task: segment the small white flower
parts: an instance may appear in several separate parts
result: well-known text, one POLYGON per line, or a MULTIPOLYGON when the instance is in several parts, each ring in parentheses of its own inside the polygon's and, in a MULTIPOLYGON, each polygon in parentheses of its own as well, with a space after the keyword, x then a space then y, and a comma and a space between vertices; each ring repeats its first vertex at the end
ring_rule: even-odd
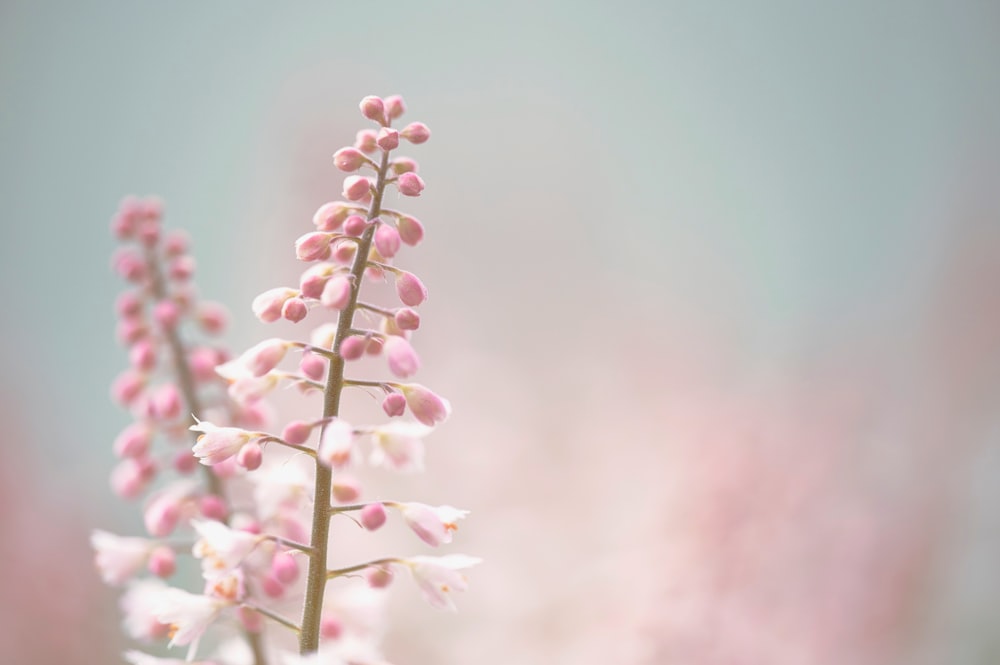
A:
POLYGON ((191 644, 200 638, 205 631, 219 616, 224 608, 231 604, 229 600, 191 593, 177 588, 167 588, 162 591, 154 608, 154 615, 161 622, 170 626, 170 646, 191 644))
POLYGON ((203 574, 207 578, 213 578, 227 574, 239 566, 250 552, 264 539, 260 535, 232 529, 219 521, 192 519, 190 523, 200 537, 193 547, 193 555, 202 561, 203 574))
POLYGON ((213 465, 235 456, 245 444, 254 439, 260 438, 259 434, 233 427, 219 427, 207 421, 199 421, 188 429, 201 433, 192 449, 193 453, 203 465, 213 465))
POLYGON ((424 445, 422 439, 433 429, 415 422, 399 421, 392 421, 373 429, 372 436, 374 447, 370 459, 372 465, 385 467, 402 472, 417 472, 423 470, 424 445))
POLYGON ((467 587, 467 578, 458 571, 481 563, 483 559, 460 554, 452 554, 440 557, 418 556, 402 560, 408 567, 414 579, 427 601, 433 606, 439 609, 455 611, 455 606, 449 594, 453 591, 464 591, 467 587))
POLYGON ((434 507, 421 503, 411 502, 394 504, 401 512, 408 525, 424 542, 435 547, 452 541, 452 534, 457 528, 457 521, 465 517, 469 511, 458 509, 447 505, 434 507))
POLYGON ((167 585, 158 578, 144 578, 131 582, 126 590, 120 598, 119 605, 123 615, 123 626, 127 635, 134 639, 147 643, 165 636, 170 627, 162 623, 156 618, 154 611, 167 585))
POLYGON ((354 438, 354 429, 350 424, 341 419, 335 419, 324 426, 320 437, 320 441, 317 451, 317 458, 325 465, 335 468, 342 468, 350 463, 353 450, 354 438))
POLYGON ((123 537, 101 530, 94 530, 91 535, 90 542, 96 553, 96 564, 105 583, 116 586, 123 584, 146 566, 150 553, 157 543, 149 539, 134 537, 123 537))

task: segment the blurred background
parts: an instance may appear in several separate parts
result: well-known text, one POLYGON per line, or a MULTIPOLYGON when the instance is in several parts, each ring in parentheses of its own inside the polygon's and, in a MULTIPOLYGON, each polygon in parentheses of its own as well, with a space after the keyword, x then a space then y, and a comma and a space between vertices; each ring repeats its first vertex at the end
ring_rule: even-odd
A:
POLYGON ((0 465, 0 661, 67 664, 116 662, 123 647, 114 593, 98 581, 86 537, 93 527, 137 533, 141 522, 108 488, 112 440, 129 418, 109 401, 107 386, 127 362, 113 338, 113 299, 122 286, 109 269, 109 220, 123 194, 158 194, 166 200, 167 225, 191 231, 201 293, 230 305, 234 350, 272 334, 248 310, 257 292, 298 281, 292 244, 342 182, 329 157, 363 126, 356 104, 364 94, 401 94, 434 136, 415 150, 428 190, 407 206, 428 228, 426 243, 400 258, 431 290, 416 343, 424 363, 418 379, 452 399, 455 415, 430 439, 426 475, 406 480, 406 497, 472 509, 450 550, 483 556, 455 616, 424 612, 413 589, 396 584, 386 655, 398 664, 971 664, 1000 662, 1000 389, 1000 7, 993 2, 743 2, 268 3, 0 2, 0 176, 4 464, 0 465))

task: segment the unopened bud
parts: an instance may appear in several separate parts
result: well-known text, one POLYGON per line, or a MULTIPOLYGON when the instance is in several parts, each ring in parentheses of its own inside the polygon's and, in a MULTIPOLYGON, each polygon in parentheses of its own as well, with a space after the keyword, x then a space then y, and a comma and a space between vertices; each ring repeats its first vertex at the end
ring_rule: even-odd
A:
POLYGON ((352 172, 356 171, 367 162, 367 159, 361 151, 356 148, 350 147, 344 147, 334 153, 333 158, 336 167, 342 171, 347 172, 352 172))
POLYGON ((387 516, 385 509, 381 503, 373 503, 367 505, 361 509, 359 516, 359 520, 366 530, 373 531, 379 529, 386 521, 387 516))
POLYGON ((406 126, 401 133, 402 137, 414 144, 420 144, 426 142, 430 136, 430 130, 425 124, 418 122, 413 122, 406 126))
POLYGON ((385 117, 385 108, 383 100, 376 96, 367 96, 361 100, 359 107, 363 116, 368 119, 380 123, 384 123, 385 117))
POLYGON ((397 180, 397 188, 404 196, 418 197, 425 186, 423 181, 416 173, 408 172, 400 175, 397 180))

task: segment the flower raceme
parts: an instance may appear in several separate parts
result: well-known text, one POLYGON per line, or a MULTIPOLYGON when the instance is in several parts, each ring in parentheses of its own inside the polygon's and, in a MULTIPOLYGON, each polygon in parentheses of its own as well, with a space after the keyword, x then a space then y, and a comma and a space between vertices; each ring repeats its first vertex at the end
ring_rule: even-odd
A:
MULTIPOLYGON (((333 154, 333 167, 346 174, 339 190, 344 198, 321 204, 290 250, 306 265, 294 286, 274 286, 254 298, 250 309, 261 322, 313 323, 303 342, 270 337, 235 355, 216 345, 193 341, 191 325, 209 337, 224 331, 226 317, 220 305, 199 301, 193 283, 195 267, 186 235, 162 232, 162 204, 156 200, 126 199, 111 226, 123 246, 111 264, 132 287, 116 301, 119 340, 128 347, 129 368, 115 380, 111 395, 135 417, 112 445, 121 462, 112 475, 112 488, 125 499, 141 498, 169 468, 180 478, 167 480, 148 496, 142 516, 150 537, 122 537, 96 530, 91 538, 102 579, 126 589, 121 602, 127 634, 143 642, 169 639, 169 646, 188 646, 188 662, 235 663, 340 663, 384 665, 378 642, 385 620, 380 599, 393 578, 393 568, 405 567, 431 606, 454 611, 452 592, 466 590, 465 570, 481 560, 467 556, 388 558, 328 571, 330 517, 353 510, 367 532, 380 528, 393 508, 420 539, 435 548, 450 543, 466 510, 417 502, 363 501, 365 487, 352 470, 363 465, 410 473, 424 470, 426 437, 451 414, 450 402, 423 385, 352 374, 363 357, 382 357, 389 376, 408 381, 423 368, 413 340, 423 323, 417 308, 428 299, 428 288, 415 273, 395 265, 426 237, 424 224, 410 214, 383 206, 386 192, 394 189, 402 198, 422 196, 427 186, 416 160, 394 154, 401 145, 426 143, 431 131, 421 122, 392 127, 407 109, 401 97, 367 97, 360 104, 361 115, 375 124, 333 154), (341 393, 347 389, 381 393, 386 422, 362 425, 340 413, 341 393), (271 392, 281 384, 300 387, 303 400, 316 400, 316 415, 310 419, 283 419, 267 401, 271 392), (240 626, 243 656, 222 649, 195 662, 202 637, 220 623, 240 626), (189 552, 201 565, 204 589, 191 592, 166 583, 175 573, 174 557, 189 552), (299 656, 282 655, 269 646, 270 624, 298 635, 299 656), (394 280, 396 303, 369 300, 369 282, 394 280), (301 601, 301 617, 285 615, 295 601, 301 601), (163 458, 160 439, 177 447, 163 458)), ((129 650, 125 660, 138 665, 180 662, 129 650)))

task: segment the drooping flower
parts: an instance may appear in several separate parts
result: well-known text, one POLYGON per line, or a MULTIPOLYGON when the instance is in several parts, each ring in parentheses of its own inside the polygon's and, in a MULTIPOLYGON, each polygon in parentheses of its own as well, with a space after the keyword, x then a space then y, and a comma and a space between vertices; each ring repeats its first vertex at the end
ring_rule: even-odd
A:
POLYGON ((427 388, 419 384, 403 384, 399 386, 405 398, 406 403, 413 415, 422 423, 431 427, 447 419, 451 411, 450 403, 445 399, 437 395, 427 388))
POLYGON ((260 434, 233 427, 219 427, 207 421, 199 421, 188 429, 201 433, 192 449, 193 453, 203 465, 214 465, 236 455, 242 446, 252 440, 260 438, 260 434))
POLYGON ((377 466, 384 466, 401 472, 415 472, 423 470, 424 446, 422 439, 433 430, 429 427, 417 423, 401 421, 392 421, 375 428, 372 432, 374 447, 370 457, 370 464, 377 466))
POLYGON ((352 426, 342 419, 335 419, 325 425, 321 434, 319 446, 317 450, 317 458, 325 465, 336 468, 342 468, 350 463, 353 451, 354 438, 354 430, 352 426))
POLYGON ((233 529, 219 521, 191 519, 191 525, 199 535, 199 539, 195 544, 192 551, 195 557, 202 560, 203 575, 207 578, 215 578, 221 575, 227 574, 240 565, 253 549, 263 540, 263 536, 233 529))
POLYGON ((90 542, 96 553, 96 564, 105 583, 115 586, 119 586, 128 580, 145 567, 151 552, 157 547, 157 542, 149 539, 134 537, 123 537, 101 530, 94 530, 91 535, 90 542))
POLYGON ((157 620, 170 626, 170 646, 191 644, 200 638, 208 627, 218 618, 223 610, 232 603, 229 599, 190 593, 181 589, 169 587, 163 590, 154 608, 153 613, 157 620))
POLYGON ((467 587, 467 578, 459 571, 481 563, 482 559, 461 554, 451 554, 442 557, 424 556, 411 557, 400 561, 407 566, 426 600, 433 606, 439 609, 455 611, 455 606, 450 595, 451 591, 464 591, 467 587))
POLYGON ((147 643, 166 636, 170 627, 156 618, 154 611, 162 594, 167 588, 166 584, 157 578, 144 578, 131 581, 119 601, 119 605, 123 615, 123 626, 127 635, 132 638, 147 643))
POLYGON ((436 547, 442 544, 451 542, 453 532, 457 530, 457 521, 465 517, 469 511, 458 509, 447 505, 435 507, 416 502, 393 504, 399 509, 407 524, 423 541, 432 546, 436 547))

